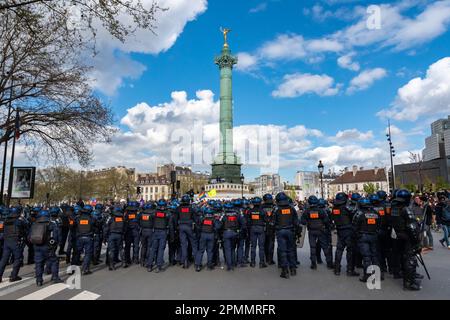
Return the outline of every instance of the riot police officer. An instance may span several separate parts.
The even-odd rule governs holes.
[[[316,243],[319,241],[326,256],[327,266],[330,269],[334,269],[332,262],[332,257],[329,248],[331,244],[326,230],[330,229],[330,222],[329,217],[326,211],[319,207],[319,202],[318,198],[314,196],[310,196],[308,199],[308,207],[304,211],[302,215],[301,222],[302,224],[307,226],[308,232],[308,238],[310,246],[310,251],[311,269],[317,269]]]
[[[33,264],[35,263],[34,258],[34,245],[29,242],[28,238],[28,236],[26,240],[27,252],[28,250],[27,259],[27,263],[28,265]],[[32,225],[36,220],[38,214],[42,209],[42,208],[38,206],[32,208],[29,213],[29,217],[28,215],[27,220],[28,225]]]
[[[174,198],[168,205],[167,209],[169,213],[172,218],[169,220],[168,233],[168,256],[170,265],[174,266],[178,263],[180,265],[184,265],[181,261],[181,246],[180,242],[179,229],[175,217],[176,213],[179,203]],[[188,243],[188,253],[190,248],[190,246]]]
[[[248,217],[250,234],[251,248],[251,262],[250,266],[255,268],[256,262],[256,251],[257,245],[259,248],[259,265],[261,269],[266,267],[264,251],[265,247],[265,227],[267,222],[266,217],[265,211],[261,208],[262,198],[256,197],[251,200],[253,207],[249,210]]]
[[[368,272],[368,267],[373,265],[375,266],[379,266],[377,249],[378,233],[380,225],[380,221],[378,213],[373,208],[369,198],[360,198],[358,201],[358,210],[353,219],[353,224],[357,238],[358,247],[362,256],[363,274],[359,281],[366,282],[370,275]],[[384,279],[383,272],[381,276],[382,281]]]
[[[294,208],[290,205],[288,196],[283,192],[281,192],[276,195],[276,206],[274,210],[274,219],[279,255],[279,259],[278,263],[282,270],[280,276],[283,278],[289,278],[289,271],[292,276],[296,276],[296,259],[292,247],[295,242],[295,231],[299,226],[298,216]]]
[[[233,271],[236,264],[236,247],[238,243],[239,238],[239,234],[243,229],[245,232],[245,223],[243,215],[239,212],[231,202],[226,202],[223,207],[224,207],[224,214],[221,219],[221,223],[223,230],[223,242],[225,258],[225,261],[227,265],[227,271]],[[237,261],[242,261],[242,257],[243,253],[241,249],[238,253]]]
[[[128,267],[131,263],[138,264],[139,262],[139,246],[140,234],[138,217],[138,211],[139,205],[137,201],[133,201],[128,203],[128,205],[125,209],[125,220],[127,228],[125,234],[125,246],[124,250],[125,262],[124,268]],[[131,246],[133,246],[133,254],[131,258]]]
[[[143,206],[143,210],[139,213],[138,217],[140,229],[141,254],[140,259],[141,266],[145,266],[147,262],[149,253],[150,253],[150,249],[152,245],[153,227],[154,209],[154,205],[149,203]]]
[[[248,225],[248,217],[247,213],[243,208],[243,199],[234,199],[232,202],[234,209],[238,214],[239,218],[241,221],[237,239],[237,259],[235,262],[235,266],[243,267],[247,267],[246,253],[246,248],[250,249],[250,244],[247,225]]]
[[[354,214],[346,206],[348,198],[344,191],[336,194],[335,198],[333,202],[332,215],[331,213],[332,220],[337,231],[337,242],[335,256],[335,267],[334,272],[336,275],[340,275],[341,269],[341,261],[344,250],[346,249],[347,273],[348,276],[357,276],[360,274],[355,271],[352,255],[353,248],[352,244],[353,232],[352,222]]]
[[[62,212],[60,208],[55,206],[49,208],[50,219],[51,223],[52,221],[58,229],[59,240],[61,238],[62,230],[62,223],[61,216]],[[52,259],[48,259],[45,265],[45,271],[48,275],[52,273],[52,263],[53,263]]]
[[[391,215],[391,208],[390,204],[387,200],[387,195],[385,191],[380,190],[376,192],[378,197],[379,201],[373,202],[374,209],[379,213],[380,219],[380,227],[378,235],[378,257],[380,268],[382,272],[392,271],[391,259],[392,251],[392,241],[390,236],[392,231],[390,219]]]
[[[213,208],[207,207],[203,213],[200,217],[198,222],[200,231],[199,248],[197,252],[195,263],[196,269],[197,272],[201,271],[202,265],[203,255],[206,250],[207,253],[207,267],[210,271],[214,269],[213,259],[214,253],[214,246],[216,238],[216,233],[221,227],[219,220],[215,216],[215,211]]]
[[[190,243],[193,255],[196,256],[197,254],[198,243],[196,234],[194,233],[197,223],[196,218],[196,214],[194,208],[190,205],[191,200],[190,196],[186,194],[182,196],[180,206],[177,207],[174,218],[179,231],[179,235],[181,247],[181,263],[183,264],[183,268],[187,269],[189,267],[188,256],[188,247]]]
[[[401,260],[403,280],[403,289],[416,291],[421,289],[420,282],[417,276],[416,269],[417,264],[416,255],[421,250],[421,246],[419,236],[420,232],[418,223],[410,207],[411,193],[406,190],[402,189],[397,191],[391,205],[392,206],[391,215],[392,224],[395,234],[395,252]],[[400,266],[395,265],[394,268],[398,268]],[[394,269],[394,273],[398,270]]]
[[[70,226],[69,223],[69,216],[70,212],[69,210],[70,206],[66,204],[62,204],[61,207],[60,217],[61,225],[61,229],[60,227],[61,232],[60,237],[59,250],[58,254],[61,255],[66,255],[66,251],[64,251],[68,236]]]
[[[329,243],[330,244],[326,250],[329,252],[325,252],[325,249],[322,248],[319,240],[317,240],[316,247],[316,253],[317,261],[318,263],[322,263],[321,255],[321,251],[324,251],[325,256],[329,255],[329,256],[333,257],[332,250],[332,223],[330,223],[326,228],[327,243]],[[326,200],[320,197],[318,207],[326,212],[329,217],[330,222],[332,222],[331,213],[331,211]],[[333,265],[333,260],[332,263]]]
[[[156,263],[157,267],[155,271],[157,273],[164,270],[162,269],[164,262],[164,253],[166,245],[168,232],[171,231],[173,219],[170,213],[167,209],[167,202],[163,199],[157,200],[157,208],[155,212],[154,221],[154,227],[152,245],[151,251],[149,257],[147,264],[147,271],[151,272],[153,269],[153,262],[156,258]]]
[[[3,254],[0,263],[0,282],[2,281],[2,277],[7,264],[11,256],[12,256],[14,260],[10,278],[10,282],[18,281],[22,279],[18,275],[23,259],[23,252],[26,236],[28,232],[28,224],[23,216],[21,216],[18,208],[14,207],[9,209],[5,208],[3,213],[6,217],[4,223],[4,243]]]
[[[77,265],[81,264],[80,263],[80,256],[84,251],[84,255],[82,267],[82,275],[88,275],[92,273],[90,270],[90,264],[92,257],[93,253],[94,239],[94,225],[95,221],[92,215],[93,206],[89,205],[85,205],[81,210],[80,215],[76,218],[74,222],[76,230],[76,243],[77,247],[75,260]]]
[[[29,239],[34,246],[35,258],[35,273],[37,286],[42,286],[43,282],[44,264],[48,265],[52,273],[51,281],[54,283],[59,283],[63,282],[59,277],[59,261],[56,253],[57,247],[60,242],[60,229],[57,225],[56,221],[51,220],[49,210],[41,210],[37,216],[31,227]]]
[[[69,227],[68,242],[66,252],[66,263],[69,264],[76,264],[76,263],[75,259],[77,250],[76,237],[76,228],[75,221],[78,216],[79,216],[81,208],[80,206],[76,206],[74,207],[70,207],[69,210],[69,217],[68,215],[69,223]]]
[[[121,249],[123,245],[123,237],[125,233],[126,228],[126,224],[124,220],[124,217],[122,209],[119,205],[112,208],[111,216],[106,221],[104,230],[105,240],[107,239],[108,249],[107,247],[108,257],[109,270],[116,270],[115,263],[119,261],[119,254]]]
[[[354,233],[354,236],[352,240],[353,246],[353,250],[352,254],[353,260],[353,266],[357,267],[358,268],[362,268],[362,257],[360,252],[359,249],[356,237],[356,233]],[[360,193],[354,192],[356,193],[352,193],[347,205],[348,210],[353,213],[353,217],[355,215],[358,209],[358,202],[361,197]]]
[[[266,218],[265,239],[265,254],[266,262],[270,265],[276,264],[273,259],[275,242],[275,237],[274,214],[273,216],[274,207],[273,198],[271,194],[264,194],[263,197],[263,201],[262,208],[265,213]]]
[[[103,227],[104,223],[103,204],[95,204],[95,210],[92,212],[94,220],[93,231],[94,235],[93,248],[93,252],[92,261],[93,265],[97,265],[103,262],[100,258],[103,240]]]

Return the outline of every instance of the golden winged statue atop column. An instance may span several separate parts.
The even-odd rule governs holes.
[[[222,34],[223,32],[224,40],[224,46],[227,47],[228,47],[227,39],[227,35],[231,30],[232,29],[224,28],[220,27],[220,30]]]

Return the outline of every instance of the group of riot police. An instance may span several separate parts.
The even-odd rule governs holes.
[[[36,281],[38,286],[42,286],[44,273],[51,274],[53,283],[59,282],[59,257],[65,256],[67,264],[81,266],[82,275],[91,274],[91,265],[102,263],[101,254],[102,244],[106,244],[106,264],[110,270],[115,270],[119,264],[125,268],[133,264],[139,264],[150,272],[160,272],[164,270],[164,258],[167,245],[170,266],[178,264],[187,269],[193,264],[197,273],[206,267],[209,271],[220,264],[220,250],[224,258],[227,271],[249,266],[256,267],[257,255],[260,269],[274,264],[275,239],[277,243],[277,260],[281,278],[295,276],[298,265],[297,246],[307,233],[310,247],[311,269],[316,270],[323,250],[328,268],[340,276],[342,255],[346,251],[346,275],[359,276],[355,269],[362,266],[363,272],[360,280],[366,283],[375,265],[380,268],[382,281],[386,272],[392,273],[394,278],[403,279],[404,289],[419,290],[421,275],[415,271],[418,265],[416,256],[421,250],[419,237],[421,226],[410,209],[411,193],[406,190],[397,190],[389,197],[383,190],[363,198],[355,192],[350,196],[340,191],[330,203],[311,195],[304,206],[299,209],[285,193],[278,193],[274,199],[270,194],[250,199],[235,199],[230,201],[210,200],[194,204],[189,194],[169,201],[162,199],[145,203],[130,200],[127,204],[95,205],[64,205],[48,208],[36,207],[26,210],[20,206],[0,209],[0,239],[1,243],[0,280],[8,263],[12,263],[11,281],[20,280],[19,270],[23,263],[24,246],[28,246],[28,264],[35,263]],[[333,258],[332,233],[337,235],[336,251]],[[202,264],[206,250],[206,265]]]

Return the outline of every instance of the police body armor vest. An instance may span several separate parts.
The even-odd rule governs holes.
[[[0,218],[0,234],[3,239],[4,229],[4,222],[5,222],[3,218]]]
[[[209,215],[209,214],[204,216],[201,226],[201,232],[211,233],[214,232],[214,222],[215,218],[214,215]]]
[[[191,207],[189,206],[180,206],[179,209],[179,218],[178,223],[181,224],[190,224],[193,222],[192,211]]]
[[[155,214],[154,223],[154,229],[166,229],[167,227],[167,213],[161,210],[157,210]]]
[[[380,205],[380,206],[373,207],[373,208],[378,214],[380,220],[380,224],[382,227],[386,226],[387,222],[386,215],[386,209],[385,207]]]
[[[93,231],[93,221],[92,217],[88,214],[82,214],[79,219],[78,221],[77,228],[77,235],[80,236],[87,236],[92,235]]]
[[[280,228],[283,229],[288,228],[292,228],[293,226],[293,215],[294,213],[292,208],[290,207],[281,207],[277,209],[276,221],[276,225]]]
[[[236,231],[239,227],[238,218],[238,216],[236,212],[225,212],[225,216],[224,229],[227,230],[232,230]]]
[[[142,214],[141,212],[140,221],[139,223],[141,228],[148,229],[153,227],[152,223],[152,219],[151,214],[150,212],[145,212],[145,210]]]
[[[322,210],[318,208],[309,208],[311,209],[307,209],[307,226],[309,230],[321,230],[324,228],[324,224],[321,215]]]
[[[131,227],[136,227],[138,224],[137,215],[137,211],[133,210],[131,210],[126,212],[126,218],[128,222],[128,226]]]
[[[391,211],[391,224],[394,229],[396,233],[401,233],[405,232],[405,224],[406,224],[402,216],[401,211],[402,211],[404,207],[402,206],[392,206]]]
[[[361,229],[359,231],[363,233],[367,233],[371,234],[376,233],[378,228],[377,225],[379,217],[377,213],[375,213],[368,211],[363,211],[363,217],[361,217],[363,220],[361,225]]]
[[[337,229],[348,227],[351,227],[351,223],[352,223],[350,215],[350,213],[346,207],[344,206],[334,206],[331,213],[331,216],[335,224]]]
[[[5,219],[4,226],[4,238],[7,239],[18,239],[20,235],[19,232],[18,228],[16,223],[17,217],[8,217]]]
[[[255,208],[250,210],[249,211],[249,217],[250,225],[253,226],[264,226],[265,224],[265,211],[259,208]]]
[[[121,215],[114,215],[111,217],[112,221],[110,227],[110,232],[113,233],[118,233],[122,234],[123,233],[124,223],[124,217]]]

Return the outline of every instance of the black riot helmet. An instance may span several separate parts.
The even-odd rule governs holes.
[[[277,204],[280,205],[289,205],[289,197],[283,192],[281,192],[277,194],[275,199]]]
[[[273,202],[273,197],[272,195],[267,193],[268,194],[264,194],[262,200],[263,198],[263,202],[267,204],[272,204]]]
[[[191,201],[191,199],[189,195],[187,194],[186,194],[182,196],[181,200],[181,204],[185,205],[189,205]]]
[[[380,199],[382,201],[386,200],[387,196],[387,193],[385,191],[381,190],[377,191],[376,193]]]
[[[336,194],[334,202],[335,205],[342,205],[347,203],[348,198],[347,194],[343,192],[340,192]]]
[[[319,204],[319,200],[316,196],[312,195],[310,196],[309,196],[308,200],[308,204],[312,206],[318,205]]]
[[[408,204],[409,204],[410,201],[412,196],[410,192],[408,190],[404,189],[401,189],[396,192],[395,197],[398,200],[400,200]]]

